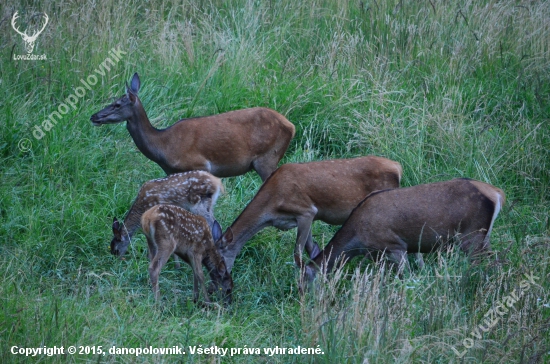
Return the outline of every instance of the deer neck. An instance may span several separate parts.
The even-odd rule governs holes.
[[[139,101],[135,106],[134,112],[131,118],[127,122],[127,128],[135,143],[139,150],[149,159],[162,165],[164,161],[166,142],[161,144],[160,139],[163,131],[157,129],[152,126],[143,107]]]
[[[272,225],[272,220],[265,214],[259,213],[252,208],[250,208],[254,201],[254,199],[231,226],[231,228],[233,235],[233,240],[222,252],[227,268],[227,270],[231,272],[236,256],[237,256],[246,242],[250,239],[258,232],[264,228]]]
[[[124,220],[124,227],[125,225],[124,233],[128,239],[131,239],[135,233],[141,226],[141,217],[147,209],[144,203],[139,204],[135,201],[126,216]]]

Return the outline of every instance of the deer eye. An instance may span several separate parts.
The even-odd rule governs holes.
[[[116,103],[118,104],[114,104],[114,108],[119,108],[120,106],[120,104]]]

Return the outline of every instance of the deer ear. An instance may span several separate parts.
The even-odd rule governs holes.
[[[132,104],[135,104],[137,100],[137,95],[129,88],[127,82],[126,85],[126,94],[128,98]]]
[[[214,222],[212,228],[212,233],[213,241],[215,242],[219,240],[222,236],[222,230],[220,225],[217,220],[214,220]]]
[[[231,227],[228,227],[228,228],[223,236],[224,244],[228,244],[232,243],[233,239],[233,233]]]
[[[310,254],[310,259],[312,260],[316,258],[320,253],[321,251],[317,243],[313,242],[313,246],[312,250]]]
[[[136,95],[138,94],[140,87],[140,81],[137,71],[133,76],[132,80],[131,81],[131,92],[135,94]]]

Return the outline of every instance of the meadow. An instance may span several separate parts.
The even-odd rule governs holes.
[[[342,0],[242,0],[58,1],[6,0],[0,4],[0,268],[0,362],[195,363],[550,363],[550,1]],[[142,183],[165,174],[137,150],[124,124],[93,127],[88,118],[120,96],[135,71],[141,76],[140,98],[154,126],[161,129],[180,119],[260,106],[276,109],[296,125],[296,134],[281,164],[375,154],[403,164],[403,187],[467,176],[503,188],[508,199],[495,224],[491,240],[497,258],[475,264],[453,247],[425,256],[426,266],[398,280],[385,264],[357,259],[319,282],[319,289],[300,298],[292,257],[296,230],[265,229],[247,243],[233,266],[234,302],[227,308],[203,308],[192,303],[192,272],[188,265],[177,271],[170,262],[160,274],[161,304],[155,304],[148,278],[147,245],[142,234],[137,235],[124,261],[109,254],[112,217],[124,217]],[[220,198],[215,212],[223,228],[229,226],[260,188],[261,179],[254,172],[224,180],[226,192]],[[10,24],[16,10],[20,29],[41,27],[44,11],[50,19],[32,53],[46,56],[47,60],[14,60],[14,55],[26,54],[23,41]],[[182,347],[186,355],[103,355],[92,352],[100,346],[104,352],[111,348]],[[30,357],[12,354],[13,347],[31,348],[89,346],[88,353]],[[241,354],[230,356],[189,354],[189,346],[242,348]],[[339,228],[316,222],[313,226],[314,239],[323,247]],[[320,348],[320,354],[264,354],[264,348]],[[244,348],[258,348],[261,354],[244,354]],[[119,61],[105,62],[116,50]]]

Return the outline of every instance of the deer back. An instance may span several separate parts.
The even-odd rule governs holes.
[[[321,220],[329,224],[338,225],[342,224],[359,202],[372,192],[378,190],[399,187],[402,172],[401,165],[397,162],[381,157],[369,156],[349,159],[340,159],[301,163],[286,164],[281,166],[266,185],[265,192],[272,196],[276,196],[274,202],[278,204],[281,210],[288,210],[308,208],[314,205],[318,212],[314,220]]]
[[[295,127],[281,114],[273,110],[260,107],[233,111],[211,116],[184,119],[163,130],[158,130],[152,126],[138,96],[140,82],[139,75],[135,73],[125,94],[107,107],[92,115],[90,119],[95,126],[126,121],[128,130],[139,150],[148,158],[154,161],[168,174],[192,170],[206,170],[219,177],[228,177],[240,175],[254,169],[264,181],[276,168],[295,133]]]
[[[220,179],[205,171],[190,171],[188,172],[174,174],[163,178],[150,181],[145,183],[140,190],[135,203],[139,204],[143,204],[146,209],[159,204],[172,204],[178,206],[198,215],[205,217],[211,227],[215,219],[213,213],[213,209],[220,194],[223,193],[223,186]]]
[[[344,253],[348,258],[357,255],[388,251],[399,251],[428,253],[434,250],[442,243],[452,238],[458,238],[463,242],[474,244],[473,250],[488,242],[488,235],[505,199],[503,191],[491,185],[467,179],[455,179],[448,181],[426,184],[406,188],[377,191],[366,197],[353,211],[348,219],[310,266],[316,266],[326,261],[330,271],[335,261]]]
[[[189,262],[188,258],[197,255],[203,255],[209,245],[213,245],[212,237],[209,226],[204,217],[196,215],[184,209],[174,205],[156,205],[144,213],[141,218],[141,224],[144,234],[152,240],[158,250],[169,250],[171,255],[174,252]]]
[[[362,199],[374,190],[399,187],[402,170],[400,164],[385,158],[373,156],[355,158],[319,161],[315,162],[285,164],[278,168],[264,183],[256,195],[226,232],[218,244],[229,268],[232,269],[233,262],[245,243],[256,233],[267,226],[274,226],[279,229],[285,230],[297,227],[299,219],[320,220],[333,225],[343,224],[353,209]],[[229,233],[234,237],[231,244],[226,240]],[[301,232],[299,228],[298,235],[310,226],[306,226]]]
[[[151,207],[161,204],[170,204],[178,206],[206,218],[210,227],[214,226],[215,219],[214,212],[214,207],[219,196],[223,191],[223,186],[220,179],[204,171],[191,171],[175,174],[159,179],[149,181],[142,185],[138,194],[124,221],[125,229],[122,228],[116,218],[113,223],[114,238],[111,242],[111,253],[115,255],[124,255],[130,242],[131,238],[139,226],[142,214]]]

